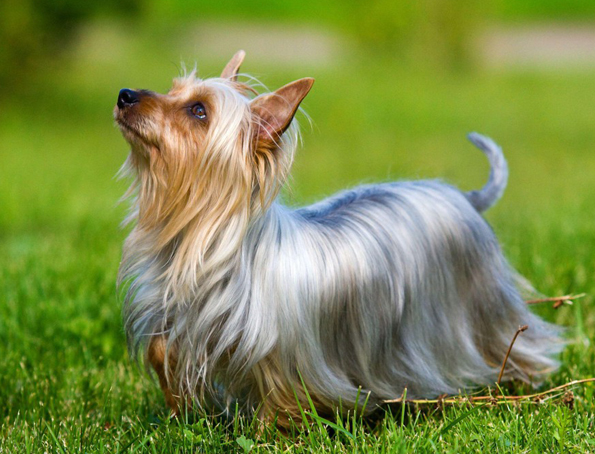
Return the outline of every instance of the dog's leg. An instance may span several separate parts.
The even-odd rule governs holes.
[[[171,347],[167,350],[167,337],[163,335],[153,336],[149,344],[147,355],[147,359],[157,374],[161,388],[164,394],[166,402],[172,412],[173,417],[180,415],[180,396],[174,393],[175,380],[172,371],[175,371],[177,363],[177,353],[175,347]],[[167,354],[167,371],[165,366],[166,359]]]

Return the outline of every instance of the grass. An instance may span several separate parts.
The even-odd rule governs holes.
[[[166,89],[180,59],[175,36],[159,36],[157,47],[148,35],[115,28],[93,38],[115,50],[108,54],[81,51],[66,63],[47,68],[37,84],[3,101],[0,124],[0,452],[339,452],[595,452],[594,386],[577,387],[574,410],[554,403],[469,409],[463,406],[421,411],[394,409],[374,424],[356,416],[337,422],[341,427],[330,432],[320,420],[310,432],[296,432],[289,438],[270,427],[260,435],[252,420],[240,417],[232,423],[193,415],[188,421],[170,421],[158,388],[127,358],[115,285],[121,245],[126,233],[118,228],[125,207],[116,204],[126,185],[113,178],[128,149],[112,123],[111,111],[119,88],[126,86]],[[353,55],[323,70],[296,66],[289,70],[248,59],[244,68],[274,87],[307,74],[318,78],[304,105],[314,124],[304,128],[304,147],[297,156],[291,192],[286,197],[291,204],[304,203],[362,181],[381,181],[394,178],[441,177],[467,190],[482,185],[488,175],[483,156],[464,141],[464,133],[474,129],[492,136],[503,145],[511,166],[511,181],[504,199],[487,214],[512,264],[546,295],[586,292],[589,296],[557,311],[546,306],[535,309],[543,316],[567,327],[569,346],[562,355],[563,367],[543,385],[552,386],[595,375],[595,313],[593,304],[595,267],[595,131],[590,113],[595,105],[595,73],[483,72],[448,74],[418,71],[381,58]],[[216,74],[227,56],[200,64],[203,73]],[[519,393],[529,390],[516,384],[506,392]],[[186,55],[187,62],[201,56]]]

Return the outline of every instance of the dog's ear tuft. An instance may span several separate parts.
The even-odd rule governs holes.
[[[235,82],[237,79],[237,75],[239,71],[241,65],[245,57],[245,51],[239,50],[231,59],[227,64],[223,70],[220,78],[226,78],[231,80]]]
[[[275,143],[289,126],[300,104],[311,88],[314,82],[314,78],[303,78],[290,83],[278,89],[277,91],[257,97],[250,104],[252,112],[257,116],[258,132],[258,137],[260,141]]]

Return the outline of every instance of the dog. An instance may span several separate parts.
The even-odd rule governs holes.
[[[202,80],[193,72],[175,79],[167,95],[144,90],[121,89],[114,112],[115,120],[131,149],[122,172],[134,179],[128,193],[132,208],[124,223],[134,225],[124,244],[118,283],[126,288],[123,315],[130,351],[155,370],[169,407],[176,413],[186,404],[209,410],[251,413],[285,426],[300,416],[300,408],[314,405],[319,415],[331,415],[360,406],[368,399],[368,412],[406,390],[409,398],[432,397],[494,382],[512,338],[520,324],[530,329],[517,339],[503,377],[535,383],[558,367],[556,356],[561,347],[559,329],[529,312],[519,292],[529,284],[509,266],[490,227],[481,215],[501,197],[507,183],[508,167],[500,148],[491,140],[473,132],[468,139],[486,154],[491,167],[488,183],[479,191],[463,192],[441,181],[407,181],[355,187],[307,207],[292,209],[279,203],[279,191],[287,180],[298,142],[298,126],[293,117],[315,81],[310,78],[299,79],[271,93],[258,94],[250,84],[237,81],[244,51],[234,55],[219,77]]]

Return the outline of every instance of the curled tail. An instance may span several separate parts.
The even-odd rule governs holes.
[[[489,138],[474,132],[467,135],[468,139],[486,155],[490,164],[490,172],[488,181],[482,189],[473,191],[466,192],[465,195],[473,207],[479,212],[484,212],[496,203],[503,194],[507,184],[508,174],[508,166],[501,149],[496,143]]]

